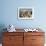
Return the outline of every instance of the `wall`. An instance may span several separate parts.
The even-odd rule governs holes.
[[[16,25],[14,26],[16,27],[25,28],[34,27],[38,27],[39,25],[44,28],[46,28],[46,20],[45,22],[46,18],[46,8],[45,3],[46,5],[46,0],[41,0],[43,1],[39,0],[19,0],[21,1],[17,0],[1,0],[1,11],[0,20],[0,24],[4,24],[6,26],[10,24]],[[17,8],[19,7],[33,7],[34,9],[34,19],[32,20],[19,20],[17,17]]]
[[[0,29],[2,29],[3,26],[3,28],[10,24],[12,24],[17,28],[27,28],[31,27],[29,28],[34,27],[38,27],[42,28],[46,33],[46,0],[0,0],[0,26],[1,28]],[[32,20],[19,20],[17,17],[17,8],[19,7],[33,7],[34,9],[34,19]],[[40,26],[39,27],[39,25],[40,25]],[[1,31],[2,30],[0,30],[0,31]]]

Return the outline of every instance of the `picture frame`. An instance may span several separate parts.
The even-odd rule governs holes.
[[[19,7],[18,10],[18,19],[33,19],[34,17],[34,8],[30,7]]]

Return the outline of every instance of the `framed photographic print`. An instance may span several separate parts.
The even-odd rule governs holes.
[[[30,7],[19,7],[18,10],[18,19],[33,19],[34,17],[34,8]]]

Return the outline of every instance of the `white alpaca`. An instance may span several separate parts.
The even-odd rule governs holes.
[[[13,25],[9,25],[8,29],[7,27],[8,32],[15,32],[16,31],[14,26]]]

